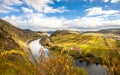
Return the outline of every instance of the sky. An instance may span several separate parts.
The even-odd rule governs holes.
[[[18,27],[25,29],[30,29],[36,31],[52,31],[64,29],[65,30],[80,30],[78,31],[96,30],[110,28],[120,28],[120,0],[0,0],[0,18],[1,18],[5,20]]]

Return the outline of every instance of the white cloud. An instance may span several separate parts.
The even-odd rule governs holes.
[[[19,0],[2,0],[1,2],[6,5],[21,5],[23,2]]]
[[[33,30],[49,30],[66,29],[74,29],[78,30],[83,28],[87,29],[91,29],[93,28],[97,29],[107,27],[120,27],[120,11],[118,10],[103,10],[102,7],[94,7],[87,9],[86,8],[87,15],[81,18],[71,19],[73,20],[68,20],[63,17],[48,17],[44,14],[47,13],[62,13],[66,11],[68,12],[70,10],[68,10],[63,6],[56,8],[48,5],[50,4],[54,4],[53,0],[22,0],[24,1],[18,0],[8,0],[10,1],[5,3],[5,2],[1,5],[0,6],[0,13],[9,13],[11,11],[20,11],[14,7],[11,6],[15,4],[17,5],[21,5],[23,3],[28,5],[28,7],[21,7],[23,12],[23,14],[18,16],[13,15],[11,16],[7,16],[3,18],[4,20],[8,21],[14,25],[18,27],[25,28],[29,28]],[[109,0],[104,0],[104,2],[107,2]],[[17,2],[12,2],[12,1],[16,1]]]
[[[18,27],[19,27],[23,24],[25,24],[26,27],[27,23],[28,22],[26,22],[19,16],[12,15],[12,16],[9,17],[9,16],[4,17],[3,19]]]
[[[49,6],[49,4],[54,4],[54,1],[52,0],[1,0],[0,2],[0,6],[1,10],[0,8],[0,13],[9,13],[10,11],[19,10],[21,9],[19,9],[13,6],[15,6],[15,5],[19,6],[23,4],[24,3],[26,5],[28,5],[28,7],[33,9],[34,10],[36,11],[34,12],[47,13],[61,13],[69,11],[65,8],[67,7],[61,6],[57,8],[53,8],[52,6]],[[2,4],[3,5],[12,9],[8,10],[8,8],[6,11],[6,8],[2,8]],[[26,13],[26,9],[28,13],[28,10],[26,8],[22,8],[24,12],[25,11]],[[61,0],[57,0],[59,1]],[[29,12],[31,12],[30,10]]]
[[[120,0],[111,0],[111,3],[115,3],[120,2]]]
[[[120,0],[103,0],[103,2],[105,2],[116,3],[120,2]]]
[[[33,30],[38,30],[43,31],[41,30],[48,31],[53,30],[64,29],[79,30],[83,29],[87,30],[96,29],[104,28],[113,27],[120,27],[120,19],[114,19],[112,20],[108,18],[100,17],[88,17],[86,16],[84,17],[71,20],[68,20],[62,17],[59,18],[55,17],[47,17],[43,14],[37,13],[31,13],[27,14],[24,14],[20,16],[14,16],[14,15],[9,17],[9,16],[3,18],[3,19],[8,21],[14,25],[15,25],[22,28],[29,28]],[[116,14],[118,15],[114,15],[114,17],[117,16],[119,16],[120,18],[120,14]]]
[[[15,8],[4,5],[0,5],[0,13],[9,13],[11,11],[16,11],[16,12],[20,10],[15,9]]]
[[[54,4],[53,0],[22,0],[30,7],[31,7],[38,12],[49,13],[57,13],[55,12],[60,13],[67,11],[67,9],[66,8],[62,6],[63,7],[54,8],[48,5],[49,4]]]
[[[57,0],[55,1],[60,2],[62,0]]]
[[[45,7],[43,11],[45,13],[56,13],[57,12],[62,13],[66,11],[70,11],[64,8],[66,7],[63,6],[61,7],[56,8],[58,9],[54,9],[51,7]]]
[[[102,7],[93,7],[85,10],[88,12],[87,16],[92,16],[105,15],[110,15],[115,14],[120,12],[117,10],[103,10]]]
[[[23,3],[29,6],[27,7],[21,7],[21,8],[23,12],[23,14],[18,16],[13,15],[11,16],[7,16],[3,18],[4,20],[8,21],[12,24],[18,27],[24,28],[28,28],[32,27],[33,30],[41,30],[41,29],[43,30],[48,28],[52,30],[54,29],[58,29],[61,28],[63,24],[65,19],[61,17],[60,18],[54,17],[47,17],[46,18],[45,13],[62,13],[66,11],[70,11],[68,10],[63,6],[56,8],[51,7],[53,6],[49,6],[49,4],[54,4],[53,0],[9,0],[7,3],[7,0],[3,0],[5,1],[1,1],[0,2],[2,2],[3,5],[0,10],[0,13],[9,13],[11,11],[18,11],[17,9],[13,7],[14,4],[19,5],[23,4]]]
[[[34,30],[50,30],[61,29],[61,27],[62,27],[65,20],[64,18],[60,17],[61,18],[53,17],[46,17],[45,15],[38,13],[28,13],[30,14],[25,15],[27,14],[24,14],[20,16],[15,16],[13,15],[9,17],[9,16],[4,17],[3,19],[10,22],[12,24],[18,27],[25,28],[30,28]]]
[[[66,25],[69,25],[66,27],[71,28],[77,28],[75,29],[79,28],[83,29],[81,28],[88,28],[86,29],[93,28],[98,28],[99,30],[99,27],[104,27],[102,28],[107,27],[116,27],[116,26],[120,27],[120,20],[111,20],[102,18],[94,17],[82,17],[84,18],[73,19],[75,20],[66,21]]]
[[[111,0],[102,0],[105,2],[109,2]]]
[[[116,10],[103,10],[102,7],[95,7],[91,8],[84,10],[87,11],[87,15],[81,18],[74,19],[72,20],[68,20],[63,23],[67,26],[64,26],[69,29],[72,29],[77,30],[75,29],[79,30],[82,29],[89,30],[94,29],[95,30],[104,28],[108,28],[113,27],[111,28],[116,27],[120,27],[120,11]]]
[[[15,12],[19,11],[19,10],[11,6],[16,5],[21,5],[23,2],[19,0],[1,0],[0,3],[0,13],[9,13],[11,11],[15,11]]]
[[[90,0],[91,4],[94,0]]]
[[[32,13],[33,11],[34,10],[24,7],[22,7],[23,12],[26,13]]]

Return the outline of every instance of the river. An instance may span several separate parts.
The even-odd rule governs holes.
[[[107,75],[107,69],[103,68],[100,64],[96,65],[97,64],[88,64],[85,62],[79,62],[79,60],[75,60],[76,67],[77,66],[78,66],[82,67],[87,70],[88,74],[89,75]],[[40,50],[43,50],[45,54],[45,58],[46,56],[47,58],[49,51],[48,49],[43,47],[39,42],[41,39],[39,39],[32,41],[30,44],[30,48],[33,54],[36,59],[40,56]]]
[[[107,68],[103,68],[102,65],[98,64],[97,66],[95,63],[91,64],[87,64],[86,62],[79,62],[79,60],[75,60],[76,67],[77,66],[78,66],[82,67],[87,70],[88,74],[91,75],[107,75]]]
[[[43,50],[45,54],[45,58],[46,57],[48,56],[49,50],[48,49],[43,47],[39,42],[41,39],[39,39],[32,41],[30,44],[30,48],[32,52],[32,53],[36,59],[40,56],[40,50]]]

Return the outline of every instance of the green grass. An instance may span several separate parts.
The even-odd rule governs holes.
[[[112,50],[115,48],[116,48],[116,41],[114,39],[110,38],[106,38],[102,36],[100,36],[96,35],[98,36],[94,35],[95,36],[91,35],[93,36],[89,35],[74,34],[65,34],[67,35],[53,36],[50,38],[52,43],[53,43],[53,45],[61,47],[63,47],[63,50],[69,50],[74,47],[75,47],[79,48],[82,52],[87,53],[91,53],[96,56],[98,56],[102,53],[103,54],[105,54],[107,51]]]

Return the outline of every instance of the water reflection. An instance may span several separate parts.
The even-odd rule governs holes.
[[[45,57],[47,57],[49,52],[50,51],[46,48],[45,48],[39,43],[40,39],[39,39],[32,41],[30,44],[30,48],[32,52],[36,59],[37,58],[40,56],[41,52],[41,50],[43,50],[45,55]]]
[[[100,64],[96,65],[97,64],[88,64],[85,62],[79,62],[79,60],[75,60],[76,67],[77,66],[78,66],[82,67],[88,71],[88,75],[107,75],[107,69],[102,67]]]

